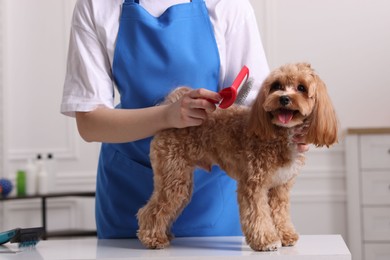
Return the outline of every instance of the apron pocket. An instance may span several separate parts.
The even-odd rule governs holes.
[[[225,177],[223,172],[217,168],[212,171],[211,173],[198,169],[194,172],[194,178],[195,184],[194,189],[194,193],[190,202],[173,225],[173,232],[176,236],[199,235],[204,234],[205,230],[211,230],[215,229],[224,211],[226,205],[222,190],[220,179]]]
[[[108,184],[107,191],[116,215],[116,219],[121,222],[119,225],[127,228],[138,229],[138,223],[136,219],[136,215],[139,209],[146,204],[152,193],[153,189],[153,173],[151,169],[129,158],[117,151],[116,151],[109,166],[105,166],[111,169],[107,173]]]

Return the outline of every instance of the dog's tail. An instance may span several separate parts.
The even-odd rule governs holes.
[[[161,104],[170,104],[175,102],[179,100],[183,95],[191,90],[191,88],[182,86],[184,87],[179,87],[175,89],[170,93],[168,95],[165,99]]]

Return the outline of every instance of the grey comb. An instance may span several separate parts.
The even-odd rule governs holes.
[[[251,78],[249,78],[241,88],[240,88],[235,101],[234,103],[238,105],[244,105],[245,101],[249,94],[252,88],[253,84],[253,79]]]

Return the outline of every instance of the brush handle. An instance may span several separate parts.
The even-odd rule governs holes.
[[[12,230],[11,230],[3,232],[0,233],[0,245],[4,244],[10,241],[17,233],[19,229],[14,229]]]
[[[220,108],[225,109],[231,106],[235,101],[240,90],[245,83],[249,77],[249,68],[244,65],[234,80],[231,86],[223,89],[218,93],[221,95],[222,99],[220,102],[214,100],[206,99],[210,102],[218,105]]]
[[[238,93],[240,89],[245,83],[247,80],[249,76],[249,69],[245,66],[243,66],[239,73],[236,77],[231,86],[227,88],[223,89],[219,92],[223,99],[219,105],[220,108],[225,109],[226,109],[232,105],[236,100]]]
[[[249,77],[249,68],[244,65],[239,73],[233,82],[231,87],[237,91],[238,94],[240,88],[244,85],[246,81]]]

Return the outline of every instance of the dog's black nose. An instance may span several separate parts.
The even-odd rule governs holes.
[[[281,96],[279,100],[280,104],[283,106],[287,106],[290,102],[290,97],[288,96]]]

